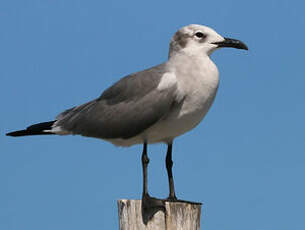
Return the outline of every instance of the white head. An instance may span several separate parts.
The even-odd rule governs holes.
[[[224,47],[230,47],[247,50],[248,49],[246,45],[240,41],[233,39],[225,38],[218,34],[217,32],[210,28],[202,25],[191,24],[180,29],[175,33],[171,40],[170,44],[170,48],[169,57],[176,53],[184,53],[190,56],[199,55],[210,55],[214,51],[219,48]]]

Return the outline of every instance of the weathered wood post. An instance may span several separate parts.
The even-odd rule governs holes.
[[[200,230],[201,203],[175,202],[165,202],[165,213],[162,211],[157,212],[147,225],[144,225],[142,218],[141,207],[141,200],[118,200],[119,226],[119,230]]]

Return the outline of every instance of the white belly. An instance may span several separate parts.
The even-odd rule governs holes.
[[[193,62],[190,69],[179,69],[177,66],[175,74],[177,79],[177,96],[183,98],[180,104],[173,108],[168,115],[146,130],[137,136],[129,139],[115,139],[107,140],[116,145],[124,146],[128,146],[136,144],[141,144],[145,140],[149,143],[168,142],[190,130],[197,126],[204,117],[210,108],[215,98],[218,87],[218,72],[217,68],[212,61],[208,60],[205,64],[199,63],[197,65]],[[200,75],[196,74],[198,73],[203,73]],[[188,75],[188,78],[184,77]]]
[[[144,133],[149,143],[163,142],[167,142],[172,140],[176,137],[181,135],[197,126],[201,121],[207,113],[211,106],[214,100],[216,94],[217,88],[216,88],[208,95],[206,94],[201,97],[191,98],[186,98],[182,105],[175,110],[165,119],[160,121],[153,126]]]
[[[207,98],[203,102],[202,100],[199,107],[196,103],[186,100],[182,105],[171,112],[166,118],[161,120],[141,134],[135,137],[128,139],[114,139],[110,140],[113,144],[121,146],[130,146],[136,144],[141,144],[145,140],[149,143],[168,142],[172,141],[174,138],[183,134],[197,126],[207,113],[213,102],[216,94],[217,87],[212,94]]]

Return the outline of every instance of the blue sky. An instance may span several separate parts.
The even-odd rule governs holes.
[[[70,107],[86,102],[99,96],[101,92],[124,75],[161,63],[167,59],[169,41],[174,32],[182,26],[192,23],[208,25],[224,36],[240,39],[249,46],[249,52],[232,49],[225,49],[215,52],[212,57],[220,71],[220,87],[214,104],[203,122],[193,131],[176,139],[174,146],[174,174],[178,198],[202,202],[202,229],[209,230],[227,229],[270,230],[304,229],[305,187],[304,183],[305,165],[305,141],[304,132],[305,100],[304,45],[305,29],[304,2],[287,0],[251,1],[236,0],[220,1],[117,1],[8,0],[0,2],[0,80],[1,115],[0,128],[0,230],[118,229],[116,200],[121,198],[136,199],[141,197],[142,177],[140,160],[141,146],[134,146],[130,148],[117,148],[104,141],[76,136],[61,137],[45,136],[14,139],[4,136],[6,132],[22,128],[33,123],[51,120],[60,112]],[[168,192],[167,178],[164,163],[166,147],[160,144],[148,147],[151,163],[149,167],[149,188],[153,196],[166,197]]]

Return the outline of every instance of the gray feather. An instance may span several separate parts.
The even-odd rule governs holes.
[[[141,133],[159,120],[167,114],[174,102],[175,97],[174,95],[176,87],[169,88],[168,90],[158,91],[157,87],[163,75],[166,71],[164,64],[127,76],[123,78],[108,89],[97,99],[82,105],[68,110],[60,114],[57,118],[55,126],[59,126],[64,130],[76,134],[93,137],[104,138],[119,138],[128,139]]]

